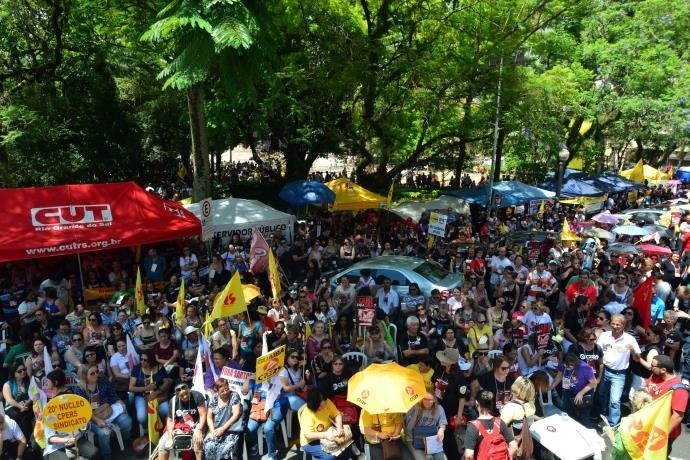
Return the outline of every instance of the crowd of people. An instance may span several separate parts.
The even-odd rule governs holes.
[[[433,459],[472,458],[491,429],[498,427],[510,452],[519,449],[524,419],[529,423],[550,413],[545,399],[586,427],[596,427],[601,414],[615,427],[636,391],[647,391],[655,399],[690,377],[690,289],[688,285],[690,217],[686,217],[672,237],[661,241],[672,253],[667,257],[609,253],[607,241],[560,242],[557,234],[564,216],[577,227],[581,209],[545,209],[540,216],[479,211],[470,216],[448,209],[447,235],[429,244],[427,212],[417,222],[385,220],[374,210],[353,215],[316,212],[296,227],[292,243],[278,230],[267,238],[291,287],[273,299],[266,274],[253,274],[249,265],[250,242],[235,234],[229,242],[216,241],[210,254],[199,240],[146,248],[140,260],[130,251],[85,254],[81,267],[43,265],[37,261],[4,266],[2,279],[4,379],[3,454],[26,459],[40,451],[46,458],[67,458],[76,445],[81,457],[112,457],[112,432],[140,447],[148,438],[148,403],[154,399],[166,430],[158,445],[160,460],[167,460],[177,435],[187,434],[196,459],[241,459],[244,445],[251,456],[263,450],[264,439],[270,460],[281,456],[277,433],[283,421],[298,419],[300,447],[317,458],[346,458],[366,449],[372,458],[390,458],[392,448],[406,458],[426,458],[414,432],[434,433],[444,450]],[[366,363],[395,361],[422,374],[428,394],[406,414],[369,414],[347,400],[347,382],[364,364],[346,359],[350,352],[363,352]],[[397,254],[421,257],[461,274],[463,282],[449,292],[422,292],[416,284],[400,295],[385,277],[373,277],[364,270],[359,280],[333,279],[328,274],[365,258]],[[75,434],[47,431],[37,440],[29,386],[33,380],[50,397],[72,392],[88,399],[95,411],[85,431]],[[244,314],[215,320],[208,331],[204,325],[214,299],[235,272],[262,291]],[[231,387],[221,375],[224,367],[255,373],[258,356],[285,345],[285,365],[277,379],[262,385],[248,379],[242,388]],[[674,391],[669,449],[680,434],[687,404],[686,388]],[[650,318],[642,318],[634,305],[636,288],[649,278],[655,280]],[[536,253],[528,250],[530,242],[511,242],[510,234],[519,229],[547,232]],[[372,326],[357,325],[357,297],[372,297],[376,313]],[[207,350],[210,358],[204,365],[204,390],[192,389],[198,349]],[[144,278],[145,314],[136,307],[133,288],[138,264]],[[187,295],[183,305],[177,299],[183,278]],[[112,293],[106,298],[89,298],[88,291]],[[535,444],[537,458],[548,458],[549,452]],[[353,443],[337,450],[349,431]],[[128,341],[134,346],[137,364],[133,366]],[[176,309],[184,309],[183,321],[176,321]]]

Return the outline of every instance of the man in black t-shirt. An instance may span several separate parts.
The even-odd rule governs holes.
[[[169,408],[170,412],[166,422],[166,430],[159,441],[159,453],[158,460],[168,460],[172,449],[173,441],[173,437],[179,433],[192,434],[192,446],[197,460],[202,460],[203,443],[204,433],[206,425],[206,416],[207,410],[204,395],[196,391],[191,390],[188,384],[184,383],[180,383],[175,388],[175,394],[169,403]]]
[[[411,316],[406,319],[407,330],[400,335],[398,341],[398,345],[400,349],[400,364],[407,366],[411,364],[417,364],[422,356],[429,355],[429,347],[427,337],[419,331],[420,325],[419,319],[415,316]]]

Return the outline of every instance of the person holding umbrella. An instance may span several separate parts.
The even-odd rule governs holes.
[[[422,375],[415,370],[406,368],[394,362],[383,364],[372,363],[365,369],[353,375],[348,382],[347,400],[357,405],[363,409],[360,416],[359,425],[360,429],[371,449],[371,458],[382,458],[383,448],[381,442],[390,444],[384,448],[397,449],[399,455],[406,448],[400,441],[400,435],[403,425],[402,415],[421,400],[427,392]]]
[[[360,415],[359,425],[360,431],[364,434],[366,442],[369,444],[369,458],[372,460],[385,460],[389,458],[401,458],[403,449],[407,450],[406,446],[402,443],[401,434],[403,427],[403,414],[399,413],[389,413],[371,414],[363,409]]]

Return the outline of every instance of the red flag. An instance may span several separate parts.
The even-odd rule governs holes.
[[[268,264],[268,258],[269,246],[259,229],[255,227],[252,233],[252,238],[249,256],[250,271],[254,274],[262,273],[266,271]]]
[[[651,276],[633,290],[633,306],[638,312],[642,320],[642,324],[645,329],[649,327],[651,320],[651,312],[652,290],[654,283],[654,277]]]

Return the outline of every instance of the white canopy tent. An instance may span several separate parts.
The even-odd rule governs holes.
[[[463,214],[469,214],[470,210],[467,202],[462,199],[448,195],[442,195],[433,200],[425,202],[404,202],[397,206],[393,207],[390,211],[405,219],[410,218],[416,222],[421,216],[422,212],[427,211],[439,211],[444,214],[448,208],[452,208],[456,213]]]
[[[227,198],[212,201],[214,237],[220,238],[224,241],[228,239],[235,233],[239,234],[244,238],[251,237],[252,232],[255,227],[261,231],[265,238],[279,229],[287,240],[292,242],[295,216],[277,210],[256,200],[251,200],[235,198]],[[197,217],[202,216],[199,202],[184,206]]]

